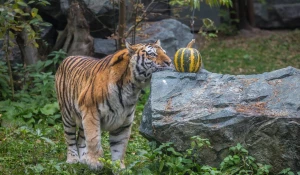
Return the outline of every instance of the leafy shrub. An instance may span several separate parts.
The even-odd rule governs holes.
[[[51,52],[48,56],[48,58],[50,58],[52,62],[53,66],[53,70],[51,71],[56,72],[56,70],[58,66],[62,61],[63,59],[67,57],[67,53],[65,52],[61,49],[60,50]]]
[[[222,21],[220,25],[218,26],[218,30],[223,34],[228,36],[232,36],[238,34],[238,30],[236,26],[232,23],[239,23],[239,20],[237,19],[231,19],[230,14],[234,14],[236,13],[235,11],[231,11],[229,12],[226,10],[220,10],[220,14],[219,16],[221,17]]]
[[[157,146],[156,142],[149,142],[149,149],[145,150],[139,150],[134,161],[124,169],[120,169],[120,161],[112,162],[109,157],[105,158],[100,158],[99,160],[104,163],[105,174],[113,173],[123,175],[127,174],[160,175],[187,175],[185,174],[194,175],[266,175],[270,174],[271,166],[258,163],[252,156],[248,155],[248,151],[239,143],[235,146],[229,149],[230,154],[221,162],[219,169],[214,167],[199,164],[197,160],[202,156],[198,154],[203,147],[210,148],[210,143],[207,139],[203,139],[197,136],[191,137],[191,147],[184,152],[180,153],[175,150],[171,142],[160,144],[162,145]],[[281,171],[278,175],[295,175],[295,174],[288,168]],[[300,175],[299,171],[297,175]]]
[[[0,100],[2,100],[9,97],[11,93],[10,90],[9,81],[9,77],[6,66],[6,63],[2,61],[0,61]]]
[[[55,58],[51,60],[39,61],[35,65],[30,65],[25,68],[21,65],[16,65],[14,68],[14,76],[18,78],[16,78],[15,83],[19,90],[15,92],[13,99],[11,98],[7,98],[6,100],[0,101],[0,112],[2,115],[2,124],[9,125],[13,123],[19,125],[30,125],[42,122],[52,125],[54,125],[56,121],[60,119],[59,107],[57,102],[55,89],[54,84],[55,79],[52,70],[54,70],[57,63],[66,55],[61,51],[59,51],[51,54]],[[3,97],[10,97],[6,86],[6,88],[0,90]],[[5,65],[0,60],[0,71],[3,70]],[[46,72],[45,70],[51,70]],[[5,78],[5,73],[3,77]],[[5,81],[6,79],[1,80]]]
[[[241,144],[237,144],[237,146],[229,148],[230,153],[222,162],[220,165],[220,169],[224,174],[229,175],[236,175],[234,174],[241,175],[251,175],[249,174],[264,175],[269,174],[269,170],[271,169],[271,165],[263,165],[259,163],[257,163],[254,157],[248,155],[248,151],[244,148],[243,148]]]
[[[119,162],[113,162],[108,159],[100,158],[100,162],[101,160],[105,166],[112,170],[113,173],[126,174],[130,173],[137,174],[149,175],[156,174],[164,175],[165,174],[180,175],[191,174],[189,175],[204,174],[218,174],[222,173],[215,168],[208,166],[202,166],[199,164],[197,162],[199,154],[194,154],[204,147],[208,147],[211,145],[207,139],[202,139],[197,136],[191,138],[191,148],[186,150],[184,153],[177,152],[174,148],[171,142],[161,144],[157,147],[156,142],[150,142],[148,150],[138,150],[137,157],[136,161],[134,161],[124,170],[120,169]]]
[[[42,30],[35,31],[32,27],[37,28],[44,26],[51,26],[51,24],[43,21],[42,17],[38,13],[38,8],[29,8],[29,5],[41,5],[45,6],[51,4],[46,0],[32,0],[28,2],[23,0],[9,0],[5,2],[3,0],[0,6],[0,16],[1,14],[0,23],[0,40],[4,39],[7,35],[6,41],[8,39],[12,41],[16,38],[15,35],[17,33],[22,32],[22,30],[26,30],[27,37],[28,37],[30,42],[37,48],[39,46],[36,40],[39,39],[39,34]],[[12,46],[14,43],[9,41],[9,45]],[[28,44],[30,43],[25,43]]]
[[[295,175],[295,173],[290,170],[292,169],[289,168],[285,168],[287,169],[283,169],[281,172],[280,171],[278,175]],[[300,172],[297,172],[297,175],[300,175]]]

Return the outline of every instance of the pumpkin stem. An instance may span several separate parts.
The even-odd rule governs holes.
[[[195,39],[192,39],[191,42],[190,41],[186,47],[187,48],[191,48],[194,43],[195,43]]]

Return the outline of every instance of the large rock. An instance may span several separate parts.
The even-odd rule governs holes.
[[[184,47],[193,39],[193,34],[190,32],[190,28],[184,24],[176,20],[172,19],[166,19],[161,21],[153,22],[146,22],[142,23],[141,28],[137,34],[135,39],[135,43],[152,43],[159,39],[160,39],[162,47],[170,58],[174,57],[175,53],[179,48]],[[110,54],[114,53],[116,49],[114,40],[106,39],[102,39],[96,38],[94,44],[95,51],[97,55],[100,54]],[[132,38],[128,37],[130,38],[125,39],[131,43]]]
[[[117,24],[118,20],[119,13],[118,10],[118,3],[116,0],[115,4],[115,8],[112,0],[100,0],[102,1],[96,0],[82,0],[83,2],[89,10],[89,12],[84,14],[90,23],[91,36],[92,35],[93,37],[104,38],[109,37],[112,33],[115,25]]]
[[[118,19],[118,3],[116,2],[114,8],[112,1],[108,0],[79,0],[77,1],[84,10],[84,15],[90,26],[91,34],[93,37],[97,37],[106,38],[112,34],[112,30]],[[49,0],[50,5],[44,6],[36,6],[39,8],[39,12],[42,17],[45,21],[50,22],[54,26],[56,30],[63,30],[67,23],[67,15],[70,5],[70,0]]]
[[[259,2],[254,3],[255,17],[256,26],[260,28],[269,28],[267,29],[275,28],[296,28],[300,27],[300,23],[297,21],[300,21],[300,15],[299,11],[300,5],[299,1],[295,0],[289,1],[275,1],[267,0],[267,3],[263,4]]]
[[[300,170],[300,70],[292,67],[288,67],[277,71],[255,75],[227,75],[212,73],[203,70],[199,73],[181,73],[169,71],[154,73],[151,82],[151,93],[147,104],[144,109],[142,122],[140,128],[140,132],[149,139],[155,140],[161,142],[174,142],[175,146],[178,150],[182,151],[188,148],[190,143],[189,139],[193,136],[199,136],[209,139],[213,148],[202,152],[202,163],[208,164],[214,166],[218,166],[221,161],[228,153],[229,147],[234,146],[239,142],[249,150],[250,155],[254,156],[259,162],[272,165],[273,167],[272,171],[277,172],[285,168],[289,167],[293,170]]]
[[[112,4],[110,0],[101,0],[103,1],[95,0],[83,0],[83,1],[86,5],[94,14],[98,15],[107,13],[112,10],[113,10],[113,2]]]
[[[52,24],[56,30],[63,30],[67,22],[67,11],[69,7],[69,3],[68,0],[49,0],[50,5],[45,5],[47,6],[41,5],[36,6],[39,10],[39,14],[42,16],[43,20]]]
[[[146,19],[144,20],[151,21],[158,21],[163,19],[167,19],[171,17],[170,16],[171,11],[170,6],[168,0],[161,0],[157,1],[149,0],[142,0],[142,3],[144,3],[144,6],[147,7],[149,8],[147,9],[151,9],[148,14]],[[147,6],[150,5],[149,7]]]
[[[23,62],[20,49],[19,48],[17,44],[13,45],[15,46],[9,48],[10,52],[9,56],[8,54],[9,59],[11,62],[12,66],[15,66],[17,64],[22,64]],[[0,60],[4,61],[5,63],[6,61],[6,55],[7,53],[5,52],[6,48],[4,47],[3,46],[4,42],[2,39],[0,42]],[[13,42],[15,42],[14,40]]]
[[[184,47],[193,39],[193,35],[190,30],[190,28],[186,25],[182,23],[177,20],[171,19],[160,20],[162,21],[152,22],[147,22],[143,24],[141,29],[140,30],[137,34],[135,43],[145,43],[154,42],[158,39],[160,39],[162,46],[166,51],[168,56],[172,58],[173,58],[175,53],[179,48]],[[130,41],[130,37],[128,40]]]
[[[114,54],[112,53],[116,52],[116,44],[115,40],[110,39],[106,39],[96,38],[94,40],[94,56],[98,58],[102,58],[110,54]]]

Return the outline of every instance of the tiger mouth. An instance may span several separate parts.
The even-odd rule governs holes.
[[[175,70],[175,68],[173,64],[169,65],[171,66],[165,66],[155,65],[155,71],[153,72],[157,72],[167,70]]]

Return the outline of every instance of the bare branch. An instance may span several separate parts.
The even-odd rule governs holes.
[[[140,20],[130,27],[126,33],[124,34],[124,38],[126,38],[132,33],[136,26],[138,26],[147,16],[148,8],[149,10],[150,6],[154,3],[154,0],[152,0],[146,8],[141,16],[142,17],[141,20]],[[150,13],[156,6],[157,5],[153,6],[151,10],[150,9]]]

